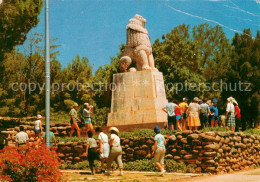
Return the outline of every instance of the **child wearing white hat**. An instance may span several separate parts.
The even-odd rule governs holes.
[[[42,121],[41,123],[42,117],[42,116],[38,114],[37,116],[37,120],[35,122],[35,131],[34,129],[35,133],[35,138],[38,138],[36,137],[41,138],[41,132],[43,131],[42,126]]]

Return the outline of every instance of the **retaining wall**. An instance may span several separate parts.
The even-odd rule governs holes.
[[[209,132],[203,133],[197,132],[183,131],[169,137],[169,141],[167,147],[166,158],[171,159],[189,164],[194,164],[197,166],[196,171],[201,172],[222,173],[242,170],[260,165],[260,136],[244,134],[243,133],[225,132]],[[152,137],[146,137],[142,138],[121,138],[121,142],[123,150],[123,162],[145,159],[150,159],[152,158],[151,154],[154,141]],[[83,155],[86,149],[86,142],[69,142],[67,143],[59,143],[58,148],[59,156],[63,162],[75,163],[86,160],[86,156]]]

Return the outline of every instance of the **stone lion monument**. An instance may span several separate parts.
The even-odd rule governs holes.
[[[123,57],[121,57],[119,65],[120,65],[120,69],[123,73],[128,71],[132,72],[146,70],[154,70],[159,71],[155,68],[154,64],[154,60],[152,52],[152,48],[149,37],[148,36],[148,32],[145,28],[146,19],[139,15],[135,15],[132,19],[129,20],[129,24],[126,26],[127,34],[127,38],[126,45]],[[136,67],[132,67],[128,69],[130,65],[131,65],[133,61],[136,63]]]

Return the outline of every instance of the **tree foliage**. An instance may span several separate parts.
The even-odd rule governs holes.
[[[232,40],[228,40],[223,30],[220,26],[211,26],[207,24],[197,25],[193,27],[184,24],[176,27],[170,32],[155,41],[153,45],[153,51],[156,67],[163,73],[166,86],[166,92],[168,100],[176,99],[180,101],[184,97],[188,97],[190,100],[197,96],[201,98],[218,98],[219,102],[220,113],[225,113],[225,105],[227,97],[232,96],[238,100],[242,113],[242,120],[251,122],[251,126],[260,120],[258,117],[260,99],[259,94],[259,81],[260,35],[259,31],[254,39],[249,29],[244,30],[244,34],[236,34]],[[114,57],[110,57],[110,63],[98,68],[95,73],[92,73],[92,68],[87,57],[75,56],[71,63],[63,67],[56,56],[60,53],[56,51],[55,38],[52,42],[51,61],[51,82],[52,86],[51,99],[51,112],[60,113],[68,112],[74,102],[80,103],[79,115],[81,115],[84,103],[87,102],[94,106],[94,111],[93,122],[97,125],[104,125],[107,121],[107,115],[110,111],[111,99],[111,84],[113,80],[113,74],[120,72],[119,67],[119,61],[124,51],[125,46],[123,43],[119,48],[119,53]],[[3,71],[2,81],[0,87],[0,115],[19,116],[34,115],[38,113],[44,114],[44,80],[45,76],[44,69],[44,59],[43,55],[44,49],[41,47],[42,37],[41,33],[28,36],[29,43],[27,48],[23,49],[23,52],[19,50],[6,51],[6,56],[2,63]],[[30,93],[26,90],[12,91],[13,82],[30,84],[31,83],[39,83],[41,88],[37,87],[34,91]],[[239,82],[250,83],[250,92],[229,89],[229,85],[222,87],[220,82],[227,83],[238,84]],[[245,89],[245,84],[242,89]]]
[[[25,0],[4,0],[0,6],[0,62],[2,61],[4,53],[9,52],[17,45],[21,45],[26,40],[26,36],[30,30],[38,24],[39,20],[38,16],[40,13],[42,8],[43,2],[42,0],[29,0],[31,1]]]

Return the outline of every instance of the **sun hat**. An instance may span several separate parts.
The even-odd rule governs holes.
[[[154,132],[155,130],[158,134],[160,132],[160,128],[157,124],[154,129]]]
[[[119,134],[119,130],[115,127],[111,127],[110,126],[109,131],[114,131],[118,134]]]
[[[218,101],[215,97],[212,101],[213,103],[217,103]]]
[[[90,104],[88,103],[84,103],[85,106],[88,106]]]
[[[200,101],[199,100],[198,97],[194,97],[193,101],[194,100],[196,102]]]
[[[39,114],[38,113],[37,118],[38,120],[42,118],[43,117]]]
[[[78,107],[78,105],[79,104],[75,103],[74,102],[73,107]]]

